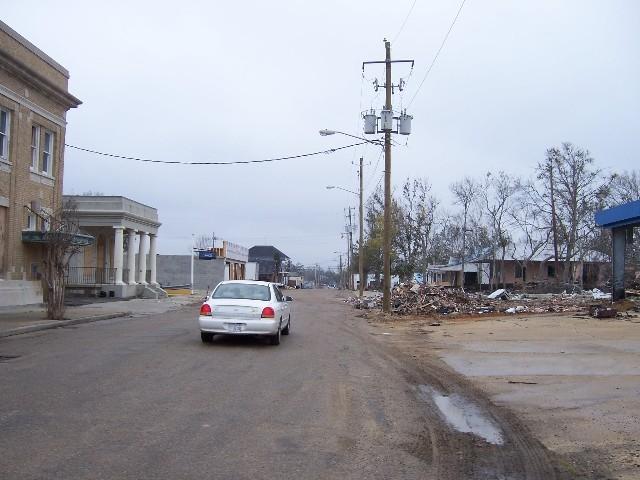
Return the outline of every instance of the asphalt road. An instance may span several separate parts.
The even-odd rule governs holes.
[[[438,364],[413,364],[409,356],[385,344],[385,338],[336,298],[335,291],[296,291],[291,335],[283,337],[280,347],[255,338],[216,338],[212,344],[201,344],[196,318],[198,307],[132,319],[117,319],[0,339],[0,479],[371,479],[375,478],[428,479],[557,479],[549,454],[509,415],[476,397],[479,406],[500,430],[505,443],[495,445],[473,434],[458,432],[449,425],[428,394],[434,387],[438,392],[478,394]]]

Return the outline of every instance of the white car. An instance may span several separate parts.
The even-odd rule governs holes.
[[[286,335],[290,334],[292,311],[291,307],[292,297],[284,296],[275,283],[257,281],[239,280],[220,282],[200,308],[199,321],[202,342],[206,343],[211,342],[215,334],[246,335],[260,335],[269,336],[271,345],[280,345],[281,334]]]

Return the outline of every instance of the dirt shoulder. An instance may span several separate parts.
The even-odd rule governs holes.
[[[368,313],[369,321],[373,332],[418,362],[427,363],[436,356],[487,395],[493,404],[513,412],[548,449],[560,455],[569,470],[586,473],[591,478],[635,479],[640,477],[640,421],[640,315],[622,319],[598,319],[571,314],[504,316],[490,318],[446,317],[442,318],[399,317],[385,318]]]

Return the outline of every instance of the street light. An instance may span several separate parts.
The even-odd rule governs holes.
[[[364,295],[365,278],[364,280],[363,245],[364,241],[363,224],[364,223],[363,218],[363,159],[361,156],[359,166],[359,194],[353,191],[339,186],[326,186],[327,190],[334,189],[338,189],[359,196],[359,251],[358,249],[359,257],[359,296],[361,299]]]
[[[318,132],[322,136],[328,136],[336,134],[340,134],[364,141],[365,142],[373,144],[379,146],[384,146],[382,140],[371,140],[361,137],[340,131],[325,129],[323,129]]]

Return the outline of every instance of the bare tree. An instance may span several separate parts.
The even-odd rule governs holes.
[[[609,206],[613,206],[638,200],[640,200],[640,172],[636,170],[629,172],[625,171],[619,174],[615,173],[611,176],[608,188],[608,202]]]
[[[365,219],[365,228],[364,257],[365,279],[371,271],[375,276],[376,284],[380,285],[381,274],[383,267],[383,212],[384,206],[382,189],[379,186],[372,194],[367,201]]]
[[[467,238],[469,214],[472,207],[478,196],[478,185],[475,180],[469,177],[465,177],[460,181],[454,183],[449,187],[455,198],[454,203],[462,208],[462,245],[460,255],[462,266],[462,271],[461,276],[460,285],[464,290],[465,266],[465,259],[467,252],[467,245],[466,238]]]
[[[194,248],[201,250],[207,250],[214,247],[214,240],[215,240],[213,236],[203,235],[199,235],[195,240],[194,244]]]
[[[45,300],[47,311],[47,318],[59,320],[64,318],[65,308],[64,302],[65,296],[66,276],[70,260],[81,248],[93,240],[89,237],[84,237],[88,243],[82,243],[79,228],[76,207],[72,204],[68,203],[50,214],[42,212],[35,212],[43,221],[44,256],[43,267],[43,278],[45,286]]]
[[[433,236],[435,231],[436,213],[439,203],[435,196],[431,195],[431,187],[427,180],[416,180],[414,186],[417,192],[418,203],[417,210],[415,217],[415,239],[417,246],[418,257],[417,264],[423,277],[423,283],[426,283],[427,269],[430,262],[434,260],[434,256],[433,247],[434,247]]]
[[[499,251],[501,263],[500,270],[500,278],[503,289],[505,285],[505,258],[507,249],[513,242],[511,234],[511,226],[512,214],[514,210],[516,194],[520,188],[520,181],[501,171],[496,176],[490,172],[486,173],[485,181],[480,193],[484,212],[489,220],[489,233],[492,243],[492,260],[494,273],[491,277],[492,288],[497,286],[496,275],[496,252]]]
[[[516,197],[516,206],[510,214],[515,234],[513,248],[516,260],[522,271],[524,286],[526,291],[526,273],[529,267],[529,262],[544,251],[549,245],[552,232],[548,225],[547,213],[543,206],[535,201],[537,195],[530,194],[536,191],[533,183],[524,184]],[[550,256],[541,264],[541,268],[552,257]]]
[[[400,198],[394,201],[393,209],[394,219],[393,223],[395,232],[392,238],[395,252],[397,253],[394,271],[400,276],[401,280],[405,281],[413,277],[417,261],[417,249],[418,245],[416,227],[416,223],[420,202],[418,186],[418,181],[407,178],[402,188],[402,192]]]
[[[603,185],[600,181],[601,171],[593,167],[593,159],[588,152],[565,141],[560,148],[552,148],[546,151],[547,160],[537,166],[538,179],[542,181],[537,196],[548,205],[551,215],[549,223],[552,229],[552,235],[557,236],[564,259],[564,267],[562,271],[563,282],[567,284],[573,277],[570,263],[577,258],[582,259],[596,230],[593,220],[593,214],[603,196]]]

